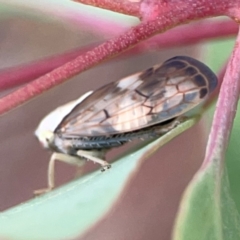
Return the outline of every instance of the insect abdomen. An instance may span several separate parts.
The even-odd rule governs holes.
[[[79,150],[111,149],[112,148],[121,146],[128,142],[130,142],[137,139],[141,139],[142,140],[158,137],[163,134],[177,126],[180,122],[178,119],[174,118],[158,124],[153,126],[148,127],[143,129],[126,133],[110,135],[111,136],[101,136],[85,137],[67,138],[69,139],[58,137],[58,139],[61,139],[62,143],[67,142],[69,143],[67,144],[72,146],[69,149],[69,154],[73,154]],[[59,141],[58,144],[59,146]]]

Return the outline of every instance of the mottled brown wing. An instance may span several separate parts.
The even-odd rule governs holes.
[[[94,136],[111,135],[119,133],[129,132],[160,123],[183,114],[201,103],[217,86],[217,79],[214,73],[204,64],[192,58],[188,57],[179,56],[168,60],[161,65],[157,65],[142,72],[130,76],[115,82],[110,83],[102,87],[91,94],[84,100],[77,105],[62,121],[55,131],[65,137]]]

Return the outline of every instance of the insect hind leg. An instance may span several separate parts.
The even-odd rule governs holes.
[[[111,166],[107,161],[106,161],[100,158],[103,158],[105,154],[105,151],[90,151],[82,150],[78,150],[77,153],[78,156],[81,157],[85,158],[101,165],[102,167],[101,171],[104,171],[112,167]]]

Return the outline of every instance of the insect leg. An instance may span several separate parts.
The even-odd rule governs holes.
[[[102,167],[101,171],[104,171],[112,167],[111,166],[108,162],[107,162],[99,158],[98,159],[98,154],[96,154],[96,152],[85,151],[83,150],[78,150],[77,153],[79,157],[83,157],[92,161],[96,163],[99,163]]]
[[[84,164],[84,161],[81,161],[81,159],[77,157],[72,156],[61,153],[53,153],[50,159],[48,169],[48,187],[43,189],[41,189],[34,191],[34,195],[40,195],[48,192],[52,190],[55,186],[55,161],[57,160],[63,162],[80,167],[81,166]]]

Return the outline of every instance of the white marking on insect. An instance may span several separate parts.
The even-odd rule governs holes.
[[[35,132],[35,136],[37,137],[44,147],[45,148],[49,148],[49,146],[48,139],[52,138],[54,130],[55,130],[65,116],[70,113],[75,106],[81,102],[88,96],[93,92],[91,90],[83,95],[78,99],[65,104],[57,108],[53,111],[48,114],[40,123],[38,127]]]
[[[54,152],[49,163],[48,178],[48,188],[36,192],[41,193],[51,190],[54,186],[54,166],[55,160],[58,160],[79,166],[83,163],[82,159],[88,159],[100,164],[103,170],[107,169],[111,166],[104,160],[106,151],[112,148],[120,146],[134,139],[144,139],[161,135],[177,126],[182,119],[189,114],[189,110],[191,110],[204,102],[209,95],[217,87],[217,79],[214,73],[204,64],[190,57],[179,56],[169,59],[163,63],[115,82],[110,83],[93,92],[89,92],[78,99],[62,106],[58,108],[44,118],[37,129],[35,134],[44,147],[51,149]]]

